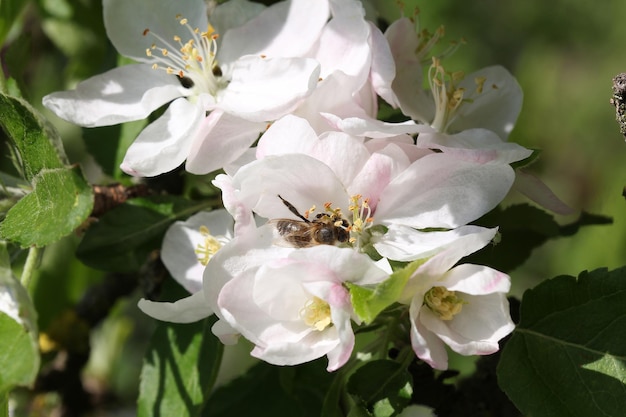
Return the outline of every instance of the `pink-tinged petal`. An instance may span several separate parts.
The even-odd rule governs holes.
[[[85,127],[107,126],[147,118],[152,111],[174,99],[185,95],[185,91],[175,75],[168,75],[163,71],[155,71],[149,65],[141,64],[136,64],[116,68],[102,74],[90,78],[78,84],[74,90],[56,92],[43,97],[43,105],[63,119],[78,125]]]
[[[375,215],[380,199],[381,195],[385,189],[396,175],[409,165],[408,158],[400,148],[391,144],[379,152],[372,154],[350,185],[348,191],[349,195],[361,195],[363,199],[368,199],[371,210]]]
[[[329,17],[329,8],[327,0],[292,0],[292,1],[276,3],[239,27],[233,28],[223,34],[222,42],[218,54],[218,61],[223,62],[232,62],[242,56],[250,54],[272,57],[291,57],[304,56],[311,48],[319,37],[321,32]]]
[[[164,237],[161,252],[161,259],[173,278],[189,292],[194,293],[202,289],[203,272],[205,267],[200,263],[198,255],[195,251],[199,244],[204,245],[205,238],[200,231],[201,226],[207,227],[211,235],[221,240],[222,245],[232,239],[233,219],[226,210],[217,210],[210,212],[200,212],[192,216],[184,222],[180,221],[174,223],[167,231]]]
[[[146,51],[154,42],[161,44],[151,33],[159,35],[163,39],[171,43],[170,49],[177,50],[181,47],[172,40],[177,35],[185,40],[190,38],[186,28],[180,24],[179,16],[188,19],[188,23],[191,27],[206,30],[208,23],[205,3],[201,0],[172,1],[162,0],[138,0],[134,1],[120,0],[103,0],[103,16],[107,35],[119,53],[139,61],[147,62]],[[144,35],[146,29],[149,29],[150,34]]]
[[[319,76],[319,65],[315,60],[302,58],[264,58],[257,56],[246,56],[237,60],[231,69],[232,77],[228,85],[220,94],[218,106],[226,112],[254,122],[260,122],[278,119],[296,108],[300,101],[309,94],[316,87]]]
[[[392,86],[402,112],[413,119],[422,123],[430,123],[435,117],[435,105],[432,96],[423,90],[422,65],[416,54],[418,46],[418,39],[414,22],[407,18],[397,20],[391,24],[385,33],[395,62],[396,70],[396,76],[393,81]]]
[[[271,125],[267,132],[262,136],[257,146],[257,158],[260,159],[268,155],[281,155],[298,153],[310,156],[323,162],[333,170],[344,184],[351,182],[354,177],[368,158],[369,154],[363,145],[361,140],[354,138],[340,132],[326,132],[319,137],[305,119],[291,115],[287,115]]]
[[[266,125],[259,122],[253,122],[225,113],[220,110],[215,110],[210,113],[208,117],[203,120],[199,128],[198,136],[194,141],[189,153],[185,167],[188,172],[201,175],[214,171],[235,160],[239,157],[252,145]]]
[[[156,302],[143,299],[139,300],[138,307],[146,314],[158,320],[177,323],[189,323],[201,320],[213,314],[213,310],[211,309],[206,301],[202,292],[197,292],[188,297],[181,299],[174,303],[166,302]]]
[[[457,293],[465,302],[461,311],[451,321],[443,321],[424,306],[420,315],[420,320],[426,328],[435,334],[454,351],[463,355],[484,355],[496,352],[499,348],[498,341],[513,331],[515,326],[510,318],[508,302],[504,294],[498,293],[476,296],[467,294]]]
[[[399,105],[398,100],[392,88],[392,83],[396,75],[396,68],[388,41],[380,30],[370,22],[370,34],[372,53],[372,60],[370,76],[372,85],[377,94],[393,107],[395,108]]]
[[[331,372],[337,370],[349,360],[353,350],[355,342],[355,337],[351,325],[351,308],[337,308],[331,309],[331,313],[333,325],[337,330],[337,335],[340,343],[332,350],[327,353],[328,361],[327,371]]]
[[[523,98],[522,90],[516,80],[503,66],[491,66],[467,75],[458,87],[465,89],[467,98],[471,98],[472,102],[461,105],[453,119],[449,124],[448,131],[457,132],[477,127],[484,128],[494,132],[503,140],[507,139],[514,126],[521,109]],[[476,85],[476,80],[479,76],[486,79],[481,93],[475,95]]]
[[[230,214],[234,220],[234,235],[238,236],[249,233],[253,233],[256,227],[252,212],[238,199],[238,195],[232,184],[232,178],[223,174],[219,174],[211,183],[222,190],[222,203],[224,207]]]
[[[283,343],[274,343],[266,345],[257,346],[252,350],[251,355],[272,364],[284,366],[295,365],[311,361],[323,356],[336,347],[339,342],[336,334],[337,330],[331,327],[322,332],[311,332],[304,338],[297,342]]]
[[[494,161],[507,164],[522,160],[528,157],[532,154],[532,150],[523,147],[517,143],[509,142],[503,142],[494,132],[484,129],[477,128],[465,130],[457,134],[451,135],[439,133],[429,133],[418,136],[416,146],[424,148],[437,149],[454,156],[479,163],[484,163]]]
[[[329,122],[339,130],[355,136],[363,136],[369,138],[389,138],[404,134],[412,134],[432,131],[431,127],[424,125],[417,125],[413,120],[397,123],[392,123],[380,121],[373,118],[365,117],[350,117],[342,119],[335,115],[328,113],[322,113],[322,116],[326,118]]]
[[[576,212],[556,196],[548,186],[537,177],[521,169],[517,169],[515,181],[513,187],[515,190],[521,193],[531,200],[540,205],[540,206],[560,215],[570,215]]]
[[[318,136],[305,119],[292,115],[286,115],[272,124],[262,136],[256,148],[256,158],[261,159],[269,155],[280,155],[292,153],[301,153],[308,154],[318,141]]]
[[[292,204],[302,214],[314,205],[321,211],[324,203],[331,203],[336,207],[342,207],[346,213],[349,199],[343,186],[330,168],[321,162],[306,155],[290,154],[279,156],[270,156],[252,163],[239,170],[233,179],[233,185],[240,190],[240,199],[257,214],[268,219],[285,218],[298,219],[289,210],[278,196],[279,195]]]
[[[198,128],[204,117],[204,110],[184,99],[180,98],[171,103],[167,110],[162,116],[145,128],[129,148],[121,165],[122,170],[131,175],[151,177],[170,171],[181,165],[188,156]]]
[[[341,248],[329,245],[320,245],[294,251],[289,254],[290,259],[310,264],[311,269],[311,277],[321,282],[322,288],[316,291],[309,282],[304,283],[308,291],[325,300],[335,303],[334,306],[341,307],[346,307],[344,297],[347,293],[341,292],[340,287],[330,286],[326,282],[340,283],[351,282],[361,285],[367,285],[381,282],[388,277],[389,273],[376,265],[369,257],[350,248]]]
[[[361,140],[341,132],[326,132],[321,135],[310,152],[310,155],[323,162],[332,169],[341,183],[346,184],[352,183],[366,163],[370,155]]]
[[[510,166],[503,164],[478,164],[453,158],[443,153],[426,156],[418,160],[393,180],[384,191],[377,209],[377,222],[388,224],[398,223],[419,229],[433,227],[454,228],[468,223],[478,218],[492,209],[505,197],[514,180],[514,172]]]
[[[237,331],[225,321],[220,319],[216,322],[215,322],[211,329],[213,334],[219,338],[220,342],[226,345],[233,345],[237,343],[241,334]]]
[[[510,279],[508,275],[494,269],[482,265],[462,264],[453,268],[437,281],[449,290],[454,291],[458,291],[473,295],[482,295],[494,293],[507,293],[511,285]]]
[[[410,320],[411,326],[410,335],[412,347],[417,357],[425,362],[435,369],[444,370],[448,369],[448,356],[443,342],[437,336],[422,325],[421,321],[421,317],[424,311],[422,307],[423,297],[417,297],[411,302],[410,311]]]
[[[498,229],[486,229],[475,226],[464,226],[448,231],[423,232],[403,225],[391,224],[386,233],[375,241],[374,246],[383,257],[400,261],[410,261],[430,257],[448,249],[445,255],[448,261],[440,263],[441,267],[445,271],[445,265],[453,265],[470,250],[474,251],[484,247],[493,237]],[[449,248],[459,246],[460,253],[453,253]]]
[[[442,246],[442,250],[432,257],[416,271],[416,279],[425,275],[438,278],[443,275],[463,258],[481,249],[491,242],[497,232],[497,228],[490,229],[474,226],[465,226],[456,229],[457,238]],[[456,233],[452,230],[451,233]]]

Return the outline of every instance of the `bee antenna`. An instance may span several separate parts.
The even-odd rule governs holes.
[[[310,223],[310,221],[299,213],[297,209],[289,202],[279,195],[277,195],[282,201],[289,210],[295,215],[300,218],[307,223]]]

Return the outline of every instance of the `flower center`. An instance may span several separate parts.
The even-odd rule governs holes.
[[[203,266],[207,265],[213,255],[222,247],[222,243],[215,237],[211,235],[209,229],[205,226],[200,226],[199,230],[204,239],[203,242],[198,244],[194,252],[198,255],[198,260]]]
[[[352,214],[352,224],[350,227],[350,231],[352,235],[350,239],[350,243],[356,243],[358,248],[360,245],[362,235],[366,229],[372,226],[374,219],[371,215],[371,209],[367,198],[363,199],[362,196],[357,194],[351,197],[349,208]]]
[[[228,82],[222,78],[221,70],[216,61],[217,39],[219,35],[215,33],[214,28],[209,24],[206,31],[202,32],[197,28],[192,28],[185,17],[177,15],[176,19],[186,32],[186,36],[174,36],[171,42],[146,28],[143,32],[143,36],[152,36],[156,40],[146,51],[146,55],[154,61],[152,68],[163,70],[167,73],[178,75],[184,88],[194,88],[196,93],[207,93],[215,96],[220,89]]]
[[[331,312],[329,304],[317,297],[314,297],[306,302],[305,305],[300,312],[300,316],[307,325],[314,328],[319,331],[322,331],[332,324],[331,317]]]
[[[445,132],[452,121],[461,105],[466,102],[472,102],[479,95],[483,93],[486,80],[484,77],[477,77],[474,81],[476,85],[476,89],[468,94],[463,87],[458,87],[458,83],[464,79],[465,75],[462,71],[452,72],[446,72],[440,62],[438,58],[433,57],[433,62],[429,70],[429,80],[436,108],[435,113],[435,118],[430,125],[439,132]],[[498,87],[494,84],[493,89]]]
[[[424,296],[424,303],[429,309],[443,320],[452,320],[456,314],[458,314],[462,309],[463,304],[465,303],[461,298],[457,297],[454,291],[448,291],[445,287],[438,286],[430,289]]]

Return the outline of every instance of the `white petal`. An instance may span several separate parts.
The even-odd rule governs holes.
[[[260,122],[274,120],[295,109],[299,102],[315,88],[319,77],[319,64],[312,59],[298,58],[263,58],[255,56],[246,56],[236,61],[232,68],[232,77],[227,87],[221,91],[218,106],[226,112],[251,121]]]
[[[234,232],[235,236],[254,232],[256,227],[251,210],[244,205],[239,199],[237,189],[236,191],[232,184],[232,178],[223,174],[219,174],[212,183],[222,191],[222,203],[224,207],[230,214],[234,220]]]
[[[236,344],[239,339],[240,334],[225,321],[220,318],[212,327],[212,332],[215,336],[219,338],[222,343],[226,345],[232,345]]]
[[[186,93],[175,75],[168,75],[163,71],[154,71],[149,65],[137,64],[120,67],[90,78],[78,84],[74,90],[56,92],[43,97],[43,104],[58,116],[68,121],[84,127],[91,127],[112,125],[146,118],[153,110]]]
[[[285,218],[297,219],[289,210],[277,195],[281,195],[302,213],[315,205],[321,209],[324,203],[330,202],[335,207],[340,207],[346,210],[349,203],[349,198],[345,190],[332,170],[321,162],[309,156],[297,154],[279,156],[270,156],[246,166],[239,170],[233,179],[234,186],[240,190],[240,199],[257,214],[268,219]]]
[[[426,328],[434,333],[453,350],[463,355],[482,355],[494,353],[499,349],[498,341],[513,331],[514,325],[510,318],[508,303],[504,294],[498,293],[476,296],[457,293],[465,302],[461,311],[450,321],[443,321],[426,308],[422,309],[420,319]]]
[[[483,295],[497,292],[502,293],[508,293],[511,283],[508,275],[496,270],[482,265],[462,264],[453,268],[438,281],[449,290],[453,291],[457,291],[473,295]]]
[[[259,160],[269,155],[281,155],[291,153],[299,153],[310,154],[312,149],[318,141],[318,136],[307,121],[305,119],[292,115],[286,115],[272,124],[260,139],[256,148],[256,155]]]
[[[370,74],[372,85],[377,94],[393,107],[398,107],[398,100],[392,88],[392,83],[396,75],[396,68],[388,41],[380,30],[370,22],[370,34],[372,53],[372,61]]]
[[[468,223],[478,218],[492,209],[504,198],[513,182],[514,173],[510,166],[502,164],[477,164],[450,157],[443,153],[425,156],[414,163],[391,182],[381,196],[376,215],[376,221],[385,224],[399,223],[419,229],[433,227],[454,228]]]
[[[257,55],[265,55],[269,57],[293,57],[304,56],[318,39],[321,31],[329,17],[329,9],[327,0],[294,0],[287,2],[279,2],[266,9],[257,16],[239,27],[233,28],[224,33],[218,56],[219,62],[232,62],[244,55],[252,54]]]
[[[523,147],[517,143],[509,142],[505,142],[492,131],[477,128],[465,130],[457,134],[451,135],[439,133],[428,133],[419,135],[416,143],[418,147],[442,150],[444,152],[467,160],[471,160],[480,163],[492,161],[508,164],[525,159],[532,154],[532,150]]]
[[[374,246],[383,257],[400,261],[409,261],[429,257],[451,246],[459,246],[461,252],[453,255],[449,250],[446,256],[450,260],[444,264],[454,265],[469,250],[474,251],[484,247],[493,237],[498,229],[486,229],[475,226],[464,226],[448,231],[422,232],[406,226],[394,224],[389,226],[387,233],[375,241]],[[467,242],[466,236],[477,242]]]
[[[215,110],[210,113],[208,117],[204,119],[199,129],[198,137],[194,141],[193,145],[190,150],[185,167],[188,172],[201,175],[215,171],[234,161],[244,153],[254,142],[265,127],[265,123],[251,122],[229,114],[225,114],[220,110]]]
[[[204,118],[204,112],[202,108],[189,102],[188,100],[181,98],[172,102],[165,113],[158,119],[145,128],[128,149],[121,167],[126,172],[132,175],[143,176],[155,176],[173,170],[183,163],[188,156],[195,136],[201,122]]]
[[[320,37],[318,49],[315,55],[316,60],[320,62],[322,68],[321,77],[325,78],[333,72],[340,71],[349,76],[351,81],[350,88],[354,92],[361,88],[367,79],[369,74],[372,57],[369,43],[370,27],[363,17],[362,6],[357,2],[345,2],[344,6],[348,4],[354,9],[347,13],[343,13],[339,16],[335,16],[325,27]],[[357,8],[362,10],[356,12]]]
[[[416,297],[412,302],[410,307],[411,327],[410,335],[412,347],[417,357],[425,362],[435,369],[444,370],[448,369],[448,357],[443,343],[436,334],[432,332],[422,325],[421,318],[424,312],[422,308],[423,297]]]
[[[175,35],[180,36],[184,42],[190,37],[186,28],[180,24],[179,16],[188,19],[188,23],[191,27],[206,30],[208,24],[205,3],[201,0],[172,1],[162,0],[103,0],[103,6],[104,24],[109,38],[119,53],[139,61],[147,62],[150,60],[146,56],[146,49],[150,48],[153,43],[157,43],[161,47],[165,46],[151,34],[157,34],[163,39],[171,43],[170,49],[177,49],[181,47],[173,41]],[[145,29],[149,29],[150,33],[144,35]]]
[[[523,194],[532,201],[549,210],[561,215],[569,215],[574,213],[574,210],[557,197],[552,190],[543,182],[538,178],[531,174],[521,169],[516,169],[516,178],[513,187],[515,190]]]
[[[429,123],[434,119],[435,111],[435,105],[432,96],[423,89],[422,66],[416,55],[418,40],[415,25],[408,17],[397,20],[391,24],[385,33],[385,37],[388,39],[396,67],[396,76],[392,83],[392,87],[403,113],[413,119],[422,123]]]
[[[138,307],[146,314],[158,320],[177,323],[188,323],[200,320],[210,316],[213,312],[205,300],[203,292],[197,292],[188,297],[179,300],[174,303],[166,302],[156,302],[143,299],[139,300]]]
[[[228,30],[242,25],[251,19],[259,15],[267,6],[256,2],[245,0],[231,0],[217,5],[210,15],[210,20],[215,29],[218,34],[222,34],[222,46],[225,38],[232,37],[232,34],[226,35]],[[232,48],[224,48],[229,50]]]
[[[295,115],[305,118],[309,122],[316,132],[321,133],[330,130],[337,130],[332,124],[327,117],[323,117],[322,113],[333,114],[339,118],[346,117],[368,117],[368,115],[362,103],[355,98],[354,93],[353,79],[347,75],[340,71],[336,71],[321,80],[311,95],[306,98],[298,107],[294,112]],[[369,116],[374,117],[374,112]]]
[[[458,88],[464,88],[467,96],[471,96],[472,102],[462,104],[447,129],[452,132],[457,132],[476,127],[484,128],[494,132],[505,141],[514,126],[521,109],[523,98],[522,90],[516,80],[503,66],[490,66],[468,75],[459,84]],[[482,76],[486,79],[482,93],[478,94],[471,94],[476,88],[475,79]]]
[[[380,121],[374,118],[350,117],[342,119],[332,114],[326,113],[321,114],[326,118],[338,129],[355,136],[363,136],[369,138],[388,138],[404,134],[412,134],[432,131],[431,127],[424,125],[417,125],[413,120],[399,123],[392,123]]]

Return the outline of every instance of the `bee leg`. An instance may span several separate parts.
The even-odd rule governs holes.
[[[310,221],[299,213],[297,209],[289,202],[279,195],[277,195],[282,201],[289,210],[295,215],[307,223],[310,223]]]

